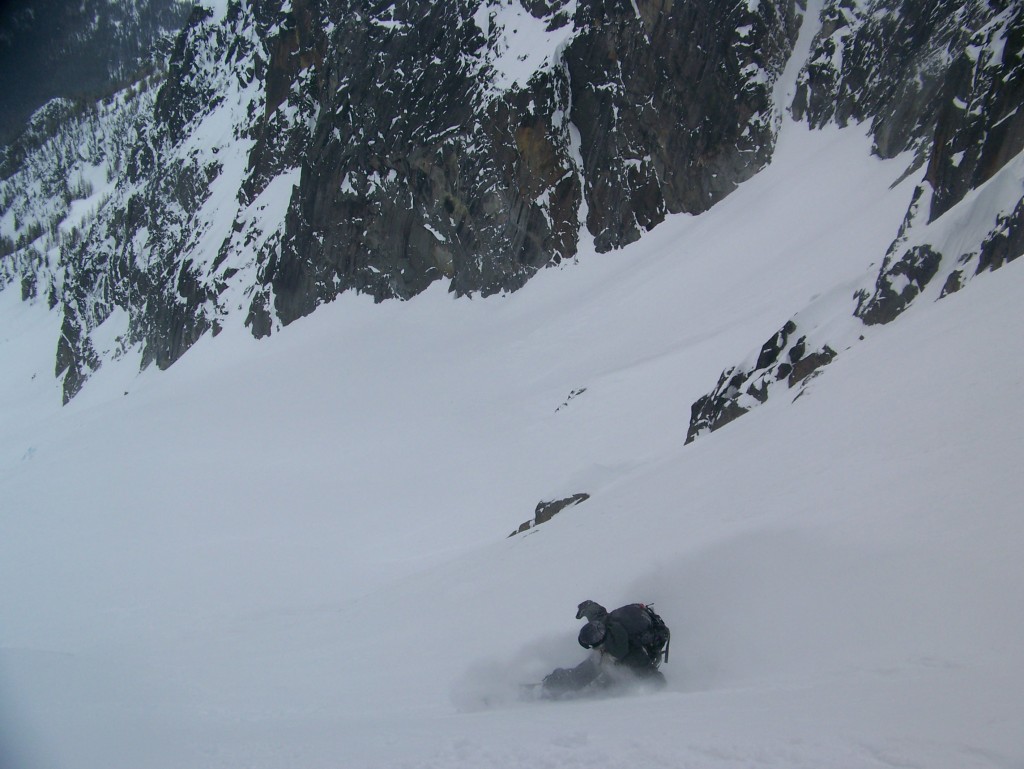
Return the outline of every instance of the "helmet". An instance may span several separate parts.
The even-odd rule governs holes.
[[[585,648],[594,648],[604,641],[606,634],[606,628],[603,622],[599,621],[589,621],[580,631],[578,637],[578,641],[581,646]]]

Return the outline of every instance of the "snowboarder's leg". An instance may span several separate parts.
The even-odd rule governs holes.
[[[544,696],[557,698],[584,688],[596,679],[600,671],[598,666],[591,657],[573,668],[561,668],[557,669],[543,679],[542,686]]]

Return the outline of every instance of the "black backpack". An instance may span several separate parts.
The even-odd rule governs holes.
[[[657,667],[662,661],[668,663],[670,640],[670,630],[660,616],[648,605],[642,605],[651,621],[651,627],[641,639],[644,649]]]

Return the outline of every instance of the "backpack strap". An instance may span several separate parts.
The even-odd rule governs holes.
[[[641,604],[645,610],[652,624],[652,630],[656,640],[664,639],[663,646],[658,653],[662,657],[663,661],[667,663],[669,659],[670,640],[671,636],[670,630],[660,616],[655,612],[650,604]]]

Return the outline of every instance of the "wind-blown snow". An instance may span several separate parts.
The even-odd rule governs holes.
[[[627,249],[543,271],[518,293],[484,300],[455,300],[438,286],[409,302],[377,304],[349,294],[259,343],[235,326],[202,341],[168,371],[137,374],[137,359],[105,364],[65,409],[51,373],[58,316],[7,288],[0,296],[0,740],[12,766],[96,769],[183,767],[705,767],[1012,767],[1024,764],[1019,718],[1024,709],[1020,451],[1024,429],[1020,259],[939,301],[922,302],[841,354],[795,403],[777,398],[724,429],[683,447],[690,407],[726,367],[814,300],[848,316],[853,294],[900,224],[914,181],[890,188],[907,163],[869,158],[870,139],[856,130],[814,132],[786,122],[771,166],[705,215],[674,217]],[[580,659],[574,607],[587,597],[609,605],[651,600],[674,631],[666,692],[568,703],[520,703],[516,686]],[[537,504],[580,491],[592,497],[523,535],[506,538]]]

